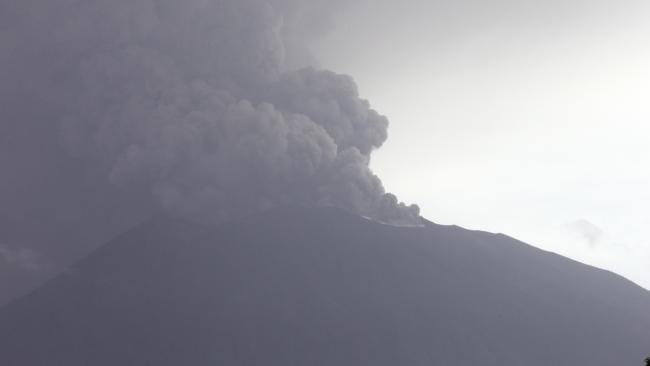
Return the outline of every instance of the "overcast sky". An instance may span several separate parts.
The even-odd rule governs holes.
[[[621,274],[650,289],[650,217],[647,210],[650,205],[650,104],[646,99],[650,91],[650,4],[646,1],[489,1],[465,0],[450,2],[416,0],[411,2],[361,0],[338,19],[334,32],[313,48],[323,67],[354,75],[363,97],[391,120],[388,142],[373,155],[372,166],[389,190],[407,202],[418,202],[425,217],[436,222],[505,233],[530,243]]]

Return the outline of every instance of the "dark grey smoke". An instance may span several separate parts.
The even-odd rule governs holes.
[[[54,264],[71,260],[65,248],[79,248],[91,242],[100,242],[158,210],[210,222],[235,218],[278,205],[290,204],[336,206],[388,223],[411,224],[419,222],[418,206],[406,206],[386,191],[368,166],[372,151],[385,142],[388,121],[360,97],[354,81],[346,76],[305,66],[314,65],[309,55],[308,43],[329,29],[332,14],[346,4],[342,1],[252,0],[25,0],[0,2],[0,200],[0,242],[20,243]]]
[[[34,102],[43,103],[50,112],[43,124],[59,124],[59,137],[69,153],[84,166],[101,171],[109,182],[123,189],[146,188],[156,204],[173,213],[192,216],[230,218],[280,204],[334,205],[387,222],[411,223],[418,219],[418,207],[399,204],[393,196],[386,195],[379,179],[367,168],[371,152],[385,141],[388,121],[359,97],[355,84],[349,77],[314,69],[286,70],[285,28],[304,29],[301,16],[314,16],[312,12],[324,4],[277,1],[237,0],[199,0],[83,1],[49,0],[10,5],[19,23],[3,28],[3,48],[16,51],[2,60],[10,88],[22,91]],[[296,36],[291,37],[291,47],[296,47]]]

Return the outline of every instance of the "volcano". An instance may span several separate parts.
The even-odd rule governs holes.
[[[381,224],[334,208],[291,208],[277,209],[213,228],[168,217],[156,217],[122,234],[29,295],[14,301],[0,310],[0,364],[10,366],[143,366],[271,365],[284,366],[406,366],[413,365],[550,366],[637,365],[650,351],[650,292],[617,275],[532,247],[507,236],[427,223],[422,227],[398,227]]]

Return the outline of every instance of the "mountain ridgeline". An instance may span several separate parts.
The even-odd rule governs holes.
[[[380,224],[333,208],[284,208],[253,216],[239,222],[212,228],[166,217],[157,217],[124,233],[37,290],[0,310],[0,364],[10,366],[206,366],[210,365],[343,366],[479,365],[484,366],[604,366],[637,365],[650,351],[650,293],[622,277],[532,247],[508,237],[429,223],[424,227],[397,227]]]

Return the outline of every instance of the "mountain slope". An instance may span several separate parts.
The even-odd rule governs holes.
[[[375,366],[444,365],[515,366],[636,365],[650,350],[650,293],[618,276],[533,248],[509,237],[430,224],[425,228],[400,228],[378,224],[335,209],[290,209],[275,210],[218,228],[208,228],[168,218],[156,218],[125,233],[38,290],[0,310],[0,364],[12,366],[271,365]]]

